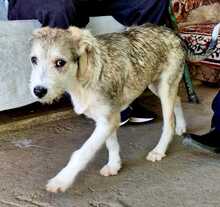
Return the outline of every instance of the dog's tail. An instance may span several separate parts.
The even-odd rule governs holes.
[[[195,53],[188,45],[184,40],[184,44],[185,42],[184,47],[186,48],[187,54],[187,60],[189,60],[191,62],[197,62],[203,60],[213,53],[215,49],[218,42],[218,37],[220,30],[220,23],[218,23],[214,28],[212,34],[211,41],[210,39],[209,45],[206,50],[199,53]]]

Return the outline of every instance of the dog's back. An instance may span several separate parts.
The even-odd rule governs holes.
[[[96,37],[100,46],[102,64],[104,65],[101,78],[104,83],[105,87],[109,84],[112,87],[110,91],[114,91],[117,96],[121,93],[126,97],[133,99],[133,96],[139,96],[146,88],[150,84],[160,78],[162,71],[166,70],[168,65],[172,64],[172,61],[178,62],[181,66],[185,60],[185,52],[181,45],[181,41],[173,32],[166,28],[153,25],[144,25],[142,26],[132,27],[122,33],[117,33],[101,35]],[[182,73],[183,67],[172,67],[174,77],[176,74]],[[129,95],[125,94],[129,92]],[[129,101],[128,99],[123,101]]]

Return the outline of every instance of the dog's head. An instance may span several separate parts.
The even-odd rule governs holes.
[[[33,95],[35,97],[42,102],[51,102],[55,99],[59,98],[69,87],[73,87],[76,82],[88,81],[91,77],[91,70],[93,59],[92,61],[91,55],[93,52],[93,48],[95,43],[95,39],[88,30],[83,30],[75,27],[71,27],[66,30],[46,27],[37,30],[33,33],[32,44],[32,48],[31,52],[30,59],[32,66],[32,71],[30,83],[30,88]]]

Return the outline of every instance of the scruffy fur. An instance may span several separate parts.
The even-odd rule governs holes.
[[[61,95],[66,90],[71,96],[76,114],[84,114],[96,121],[96,127],[93,133],[83,145],[81,148],[73,153],[69,162],[54,178],[49,181],[46,187],[48,191],[52,192],[65,191],[74,181],[78,173],[85,168],[87,164],[101,147],[105,142],[109,153],[109,161],[100,171],[101,175],[105,176],[116,175],[121,167],[121,161],[119,153],[119,146],[116,133],[119,126],[120,118],[120,112],[124,109],[144,91],[148,87],[160,98],[161,102],[164,122],[162,134],[159,142],[155,148],[147,155],[146,159],[152,161],[159,161],[164,157],[168,146],[173,137],[175,131],[180,135],[185,132],[185,123],[181,106],[180,99],[177,95],[178,87],[180,81],[183,73],[183,68],[185,61],[185,52],[181,45],[181,40],[171,31],[163,27],[147,25],[128,28],[126,32],[101,35],[95,37],[87,30],[71,27],[67,30],[44,28],[37,30],[33,35],[33,44],[31,57],[37,57],[37,63],[33,65],[30,87],[34,96],[33,90],[37,86],[43,86],[48,90],[46,95],[38,100],[42,102],[50,102]],[[57,59],[62,59],[66,61],[66,64],[60,68],[55,67],[55,63]]]

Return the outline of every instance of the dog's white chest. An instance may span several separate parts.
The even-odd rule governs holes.
[[[94,103],[96,98],[95,94],[91,93],[93,92],[89,90],[84,90],[83,88],[79,87],[80,88],[74,89],[76,90],[70,92],[72,103],[74,107],[74,111],[78,114],[84,114],[92,118],[91,115],[91,111],[90,109],[93,104]]]
[[[74,106],[74,111],[78,114],[84,114],[88,117],[94,119],[92,120],[97,120],[109,111],[109,107],[108,104],[104,104],[97,95],[94,91],[88,90],[80,90],[78,91],[70,92],[71,97],[73,106]]]
[[[83,98],[79,96],[78,97],[76,96],[72,96],[71,94],[71,99],[74,107],[74,111],[78,114],[84,114],[86,111],[88,107],[88,103],[87,102],[86,97]]]

